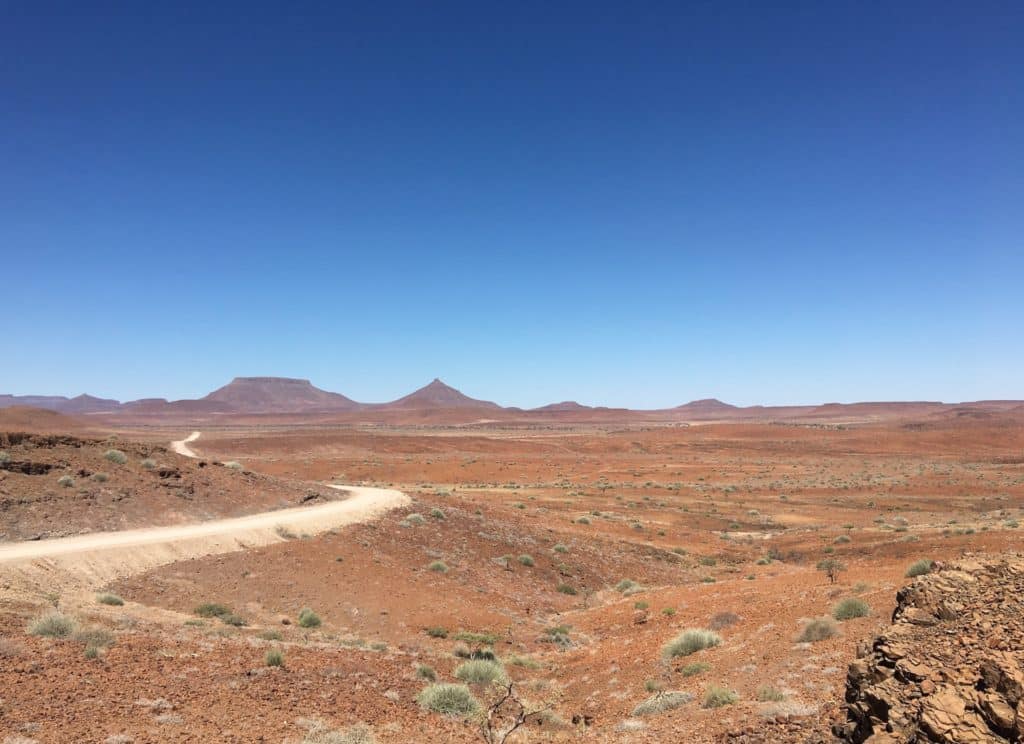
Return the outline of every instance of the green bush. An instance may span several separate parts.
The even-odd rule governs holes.
[[[561,554],[569,553],[569,549],[565,544],[558,543],[552,547],[554,551]]]
[[[302,609],[299,613],[298,618],[298,625],[303,628],[315,628],[320,626],[322,622],[320,617],[311,609],[307,607]]]
[[[842,600],[834,607],[832,617],[839,621],[844,621],[856,618],[865,617],[870,613],[870,607],[866,602],[860,599],[854,598],[848,598]]]
[[[437,560],[432,562],[428,565],[428,569],[434,572],[441,573],[447,573],[449,569],[445,562]]]
[[[115,449],[109,449],[103,454],[104,458],[113,463],[122,465],[128,462],[128,456],[122,451]]]
[[[436,671],[428,665],[422,664],[418,664],[416,670],[417,677],[430,682],[436,681],[437,677]]]
[[[110,593],[101,593],[96,596],[97,602],[105,605],[116,606],[124,606],[124,600],[116,594]]]
[[[55,638],[65,638],[71,635],[76,627],[75,621],[70,617],[55,611],[38,617],[31,622],[28,628],[28,633],[37,636]]]
[[[11,458],[8,452],[4,451],[0,451],[0,464],[5,464],[10,462]]]
[[[628,591],[640,588],[640,584],[637,582],[630,579],[623,579],[617,583],[615,587],[616,591],[624,594]]]
[[[226,625],[237,627],[243,627],[247,625],[246,620],[240,616],[232,613],[228,613],[218,616],[219,620]]]
[[[695,676],[711,669],[710,664],[703,662],[695,662],[685,665],[680,671],[684,677]]]
[[[425,524],[426,520],[421,514],[417,513],[411,513],[404,519],[408,522],[413,525],[419,526]]]
[[[217,603],[203,603],[194,608],[194,614],[206,618],[213,618],[231,614],[231,609],[224,605]]]
[[[223,463],[224,466],[230,469],[235,470],[242,470],[243,468],[242,464],[236,461],[228,461]]]
[[[526,554],[521,554],[517,559],[520,564],[527,567],[531,567],[535,565],[534,559],[530,555]]]
[[[723,687],[712,685],[708,689],[705,695],[703,703],[703,707],[708,708],[717,708],[733,704],[738,700],[738,696],[732,691]]]
[[[480,633],[468,631],[460,631],[453,636],[454,640],[475,644],[493,646],[499,640],[495,634],[488,632],[484,632]]]
[[[157,464],[156,461],[150,458],[145,458],[139,463],[143,468],[149,470],[156,468]]]
[[[258,636],[261,640],[272,641],[281,641],[283,637],[282,633],[275,629],[267,629],[259,633]]]
[[[572,586],[566,583],[562,583],[557,586],[557,591],[560,593],[572,596],[574,596],[577,594],[577,590]]]
[[[688,629],[667,644],[663,649],[663,656],[668,659],[691,655],[702,650],[720,645],[722,640],[718,634],[710,630],[696,629]]]
[[[265,655],[265,665],[271,667],[284,667],[284,654],[282,650],[277,648],[268,649]]]
[[[479,704],[466,685],[445,683],[436,683],[429,685],[420,692],[416,699],[419,705],[427,710],[444,715],[456,717],[470,717],[479,711]]]
[[[63,475],[58,479],[57,484],[65,488],[71,488],[74,484],[74,479],[69,475]]]
[[[90,477],[95,481],[99,483],[104,483],[108,481],[109,477],[106,473],[102,472],[97,472]]]
[[[506,674],[500,662],[481,659],[472,659],[461,664],[454,670],[454,676],[461,681],[472,684],[488,685],[495,682],[503,682],[506,678]]]
[[[668,691],[666,692],[657,692],[634,708],[632,715],[637,716],[649,716],[677,708],[693,700],[693,695],[686,692]]]
[[[439,508],[434,507],[430,511],[430,516],[436,519],[441,520],[445,519],[445,513]]]
[[[786,698],[784,693],[770,686],[761,686],[757,692],[757,699],[761,702],[783,702]]]
[[[426,628],[426,632],[428,636],[436,638],[447,638],[449,633],[448,629],[443,627],[436,626]]]
[[[928,574],[932,571],[934,563],[929,559],[923,559],[915,562],[909,566],[906,572],[906,577],[911,578]]]
[[[805,626],[799,638],[799,642],[816,642],[834,637],[838,634],[838,630],[834,622],[828,618],[815,618],[808,622]]]

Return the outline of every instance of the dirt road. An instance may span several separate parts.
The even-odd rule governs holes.
[[[201,432],[197,431],[193,431],[189,436],[182,440],[177,440],[170,443],[171,449],[178,454],[192,458],[198,458],[197,454],[186,445],[191,442],[199,438]]]
[[[75,577],[93,584],[102,583],[175,561],[270,544],[305,534],[311,535],[347,525],[371,520],[392,509],[410,503],[409,497],[397,490],[355,486],[328,485],[349,494],[347,499],[200,523],[87,534],[73,537],[23,542],[0,545],[0,573],[19,576],[36,584],[55,580],[58,575]],[[174,451],[188,457],[198,457],[186,444],[199,438],[200,432],[193,432],[188,438],[170,443]]]

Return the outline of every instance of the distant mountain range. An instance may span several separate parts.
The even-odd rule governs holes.
[[[76,397],[0,395],[0,408],[27,406],[76,415],[108,415],[145,418],[229,416],[298,415],[336,416],[388,420],[429,421],[432,412],[446,412],[452,421],[515,419],[602,421],[607,420],[710,421],[723,420],[788,420],[819,421],[866,420],[940,415],[959,416],[975,413],[1021,412],[1024,401],[985,401],[950,404],[930,401],[894,402],[831,403],[815,406],[761,406],[739,407],[714,399],[695,400],[673,408],[643,411],[586,406],[570,400],[527,410],[505,407],[493,402],[472,398],[437,379],[410,394],[388,403],[360,403],[346,396],[315,387],[309,380],[277,377],[240,377],[199,399],[171,401],[159,398],[122,402],[83,394]]]

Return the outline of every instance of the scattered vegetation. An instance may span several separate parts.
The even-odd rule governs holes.
[[[456,717],[470,717],[479,711],[480,705],[465,684],[435,683],[429,685],[420,692],[416,699],[418,704],[425,709],[439,714]]]
[[[527,567],[531,567],[535,565],[534,559],[530,555],[526,554],[518,555],[518,562],[522,565]]]
[[[504,682],[506,678],[504,669],[500,662],[481,659],[472,659],[461,664],[454,670],[454,676],[461,681],[469,684],[486,685],[498,682]]]
[[[376,740],[370,728],[361,723],[337,730],[330,729],[327,725],[320,721],[312,721],[308,724],[308,734],[302,739],[302,744],[375,744]]]
[[[416,674],[418,678],[426,681],[433,682],[437,681],[437,675],[435,670],[427,664],[418,664],[416,668]]]
[[[734,692],[726,688],[717,685],[713,685],[708,688],[704,697],[703,704],[703,708],[717,708],[733,704],[738,700],[738,695]]]
[[[690,629],[685,631],[663,647],[663,656],[668,659],[691,655],[702,650],[720,645],[722,640],[718,634],[710,630],[698,629]]]
[[[830,583],[835,583],[840,573],[846,570],[846,566],[839,560],[835,558],[827,558],[818,562],[817,566],[817,570],[824,572],[828,578]]]
[[[71,488],[74,484],[74,479],[69,475],[63,475],[58,479],[57,484],[65,488]]]
[[[217,618],[222,616],[231,614],[231,609],[223,604],[215,603],[203,603],[194,608],[194,614],[200,617],[207,618]]]
[[[303,609],[299,612],[298,619],[298,625],[303,628],[314,628],[319,627],[322,623],[322,621],[318,614],[308,607]]]
[[[266,666],[271,667],[284,667],[284,654],[282,650],[278,648],[274,648],[267,650],[264,659]]]
[[[784,693],[770,686],[761,686],[757,692],[757,699],[761,702],[783,702],[786,698]]]
[[[709,670],[711,668],[710,664],[703,662],[695,662],[686,665],[681,668],[680,672],[684,677],[695,676]]]
[[[40,616],[33,620],[28,627],[28,633],[37,636],[53,638],[65,638],[71,636],[77,626],[74,619],[66,615],[53,611]]]
[[[731,626],[738,622],[740,618],[737,614],[730,612],[719,612],[711,617],[708,627],[712,630],[720,630]]]
[[[908,568],[905,575],[906,577],[911,578],[928,574],[933,570],[934,562],[929,559],[921,559],[911,564]]]
[[[838,635],[838,629],[834,622],[829,618],[816,618],[809,621],[805,626],[799,637],[799,642],[816,642],[828,639]]]
[[[101,593],[96,596],[96,601],[101,604],[113,606],[124,606],[124,600],[118,595],[111,593]]]
[[[842,600],[834,607],[832,617],[839,621],[844,621],[856,618],[865,617],[870,613],[870,607],[866,602],[857,598],[848,598]]]
[[[435,560],[428,565],[428,570],[439,573],[447,573],[449,569],[446,563],[440,560]]]
[[[105,459],[116,464],[123,465],[127,463],[128,459],[127,455],[122,451],[115,449],[108,449],[103,455]]]
[[[657,692],[634,708],[632,715],[637,716],[647,716],[662,713],[679,707],[691,701],[694,697],[690,693],[675,691]]]

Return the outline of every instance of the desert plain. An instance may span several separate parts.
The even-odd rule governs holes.
[[[614,412],[532,417],[414,413],[339,417],[302,415],[168,416],[75,415],[18,406],[0,413],[0,742],[474,742],[500,741],[519,742],[833,741],[843,721],[847,668],[890,623],[898,589],[913,581],[911,565],[939,566],[967,557],[1012,554],[1020,549],[1024,508],[1024,416],[1013,406],[970,406],[932,411],[850,412],[809,418],[620,416]],[[110,534],[206,524],[209,534],[156,534],[119,547]],[[424,694],[435,685],[457,685],[453,706],[442,710]],[[90,537],[92,541],[58,554],[52,546]],[[243,528],[229,520],[270,514]],[[331,505],[366,497],[359,510]]]

